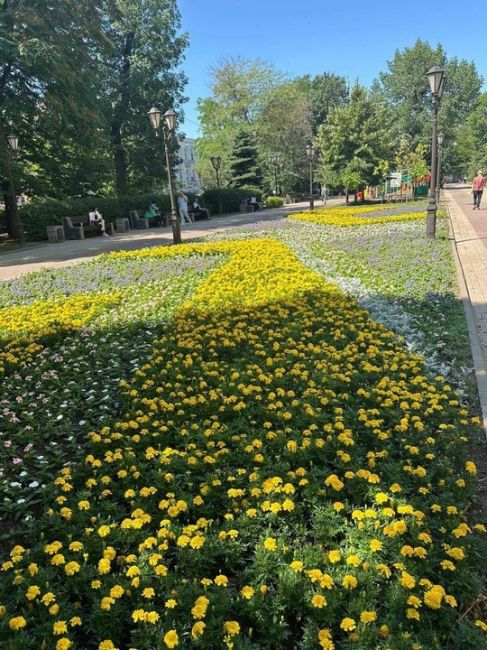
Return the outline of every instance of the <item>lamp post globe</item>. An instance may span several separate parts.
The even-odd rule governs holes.
[[[215,171],[217,171],[220,169],[221,165],[221,157],[219,156],[212,156],[210,159],[212,165]]]
[[[426,74],[429,82],[431,94],[434,95],[440,96],[440,98],[443,93],[445,76],[445,68],[442,66],[433,66]]]
[[[7,138],[9,145],[12,151],[15,152],[18,150],[19,139],[18,136],[12,133]]]
[[[164,114],[164,118],[167,128],[169,132],[173,132],[175,129],[176,120],[176,116],[174,112],[171,110],[167,110]]]
[[[154,106],[149,110],[148,115],[149,119],[152,126],[155,130],[158,130],[160,126],[162,112],[157,108]]]

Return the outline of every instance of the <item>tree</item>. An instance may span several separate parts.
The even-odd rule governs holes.
[[[303,190],[302,183],[308,169],[305,153],[306,146],[310,143],[312,137],[311,118],[311,104],[307,96],[303,82],[299,79],[289,82],[284,82],[272,88],[268,93],[264,104],[255,121],[258,140],[258,147],[262,161],[269,161],[270,156],[278,154],[280,158],[280,184],[286,192]],[[266,169],[265,182],[268,189],[272,191],[274,187],[274,166],[268,162]]]
[[[147,111],[154,104],[177,111],[184,99],[182,94],[186,81],[185,75],[177,70],[188,42],[187,35],[179,35],[180,17],[176,0],[111,0],[107,3],[103,23],[106,39],[111,45],[108,55],[100,58],[99,63],[102,79],[102,96],[114,162],[117,194],[122,195],[128,192],[130,181],[134,187],[149,184],[158,177],[163,161],[160,144],[156,143],[146,117]],[[139,161],[137,165],[130,165],[135,160]]]
[[[231,171],[229,163],[238,133],[243,129],[257,129],[255,124],[270,93],[285,78],[272,65],[259,59],[249,60],[239,57],[235,58],[221,58],[212,71],[211,96],[198,100],[198,106],[201,135],[197,143],[198,161],[198,172],[204,184],[213,186],[215,175],[210,163],[211,156],[220,156],[222,160],[221,178],[223,184],[230,183]]]
[[[362,87],[357,84],[351,91],[349,103],[331,110],[326,123],[319,128],[316,145],[320,154],[321,168],[318,175],[325,182],[333,179],[345,189],[348,198],[348,192],[369,184],[375,184],[383,180],[384,173],[392,156],[392,148],[390,134],[390,116],[384,104]]]
[[[311,112],[310,121],[313,134],[316,134],[320,125],[326,122],[331,109],[341,106],[348,101],[349,93],[348,82],[346,78],[330,72],[325,72],[312,77],[308,75],[301,78],[306,88],[306,93],[311,106]]]
[[[458,141],[457,149],[461,163],[458,165],[471,176],[475,175],[479,169],[485,171],[487,168],[487,93],[483,93],[479,98],[476,106],[467,119],[464,125],[459,129],[457,141]]]
[[[99,25],[97,3],[90,0],[80,13],[78,3],[70,0],[60,3],[54,0],[3,0],[0,4],[0,119],[1,180],[6,206],[6,223],[8,232],[22,243],[24,231],[16,209],[16,194],[6,139],[7,131],[13,129],[20,135],[24,168],[21,184],[29,185],[29,171],[40,168],[49,154],[49,148],[36,146],[42,137],[42,130],[49,121],[54,128],[50,131],[51,143],[61,144],[65,133],[78,142],[78,127],[85,121],[94,101],[93,82],[93,68],[90,58],[90,44]]]
[[[425,152],[428,157],[431,145],[431,118],[432,104],[426,72],[434,65],[445,65],[446,82],[439,115],[440,127],[445,136],[443,151],[443,162],[445,171],[451,171],[459,159],[455,151],[458,130],[475,105],[483,82],[474,63],[454,58],[449,59],[443,47],[439,44],[434,48],[428,43],[418,39],[413,47],[397,50],[392,60],[387,63],[388,70],[379,74],[379,81],[374,84],[373,92],[389,103],[393,111],[395,136],[399,138],[403,133],[411,137],[413,148],[420,144],[425,145]]]
[[[258,160],[258,154],[254,136],[247,130],[242,128],[238,133],[236,137],[230,163],[230,167],[231,185],[237,188],[248,186],[260,187],[262,183],[262,175]]]

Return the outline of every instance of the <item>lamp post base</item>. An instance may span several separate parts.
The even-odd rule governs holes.
[[[311,211],[314,210],[314,199],[312,198],[310,198],[310,204],[309,208]]]
[[[173,235],[173,244],[179,244],[182,242],[181,237],[180,222],[177,213],[174,208],[171,212],[170,221],[172,229]]]

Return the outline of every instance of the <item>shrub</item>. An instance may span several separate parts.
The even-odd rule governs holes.
[[[268,207],[273,208],[282,207],[284,203],[284,201],[282,197],[276,196],[268,196],[265,201],[265,206]]]
[[[46,239],[46,226],[55,225],[62,223],[62,218],[66,216],[75,217],[81,215],[87,215],[90,209],[96,206],[108,222],[120,217],[127,217],[130,209],[145,210],[153,200],[162,212],[170,212],[170,197],[166,194],[151,193],[122,197],[88,197],[63,201],[57,200],[46,200],[32,203],[18,208],[29,241],[40,241]]]
[[[220,190],[222,207],[222,213],[239,212],[241,202],[254,195],[260,203],[262,199],[262,192],[258,188],[251,186],[247,186],[240,188],[224,188]],[[219,195],[217,189],[208,189],[201,195],[203,204],[209,208],[212,214],[218,214],[219,210]]]

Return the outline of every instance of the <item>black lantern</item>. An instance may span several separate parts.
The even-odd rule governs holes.
[[[444,88],[445,74],[445,68],[442,66],[434,66],[426,73],[429,83],[431,92],[433,96],[441,97],[443,93]]]
[[[176,115],[175,114],[172,110],[167,110],[164,115],[164,118],[167,128],[169,132],[173,132],[175,128],[176,119]]]
[[[162,112],[157,108],[153,106],[148,113],[148,115],[150,122],[152,126],[155,130],[158,130],[160,126]]]

